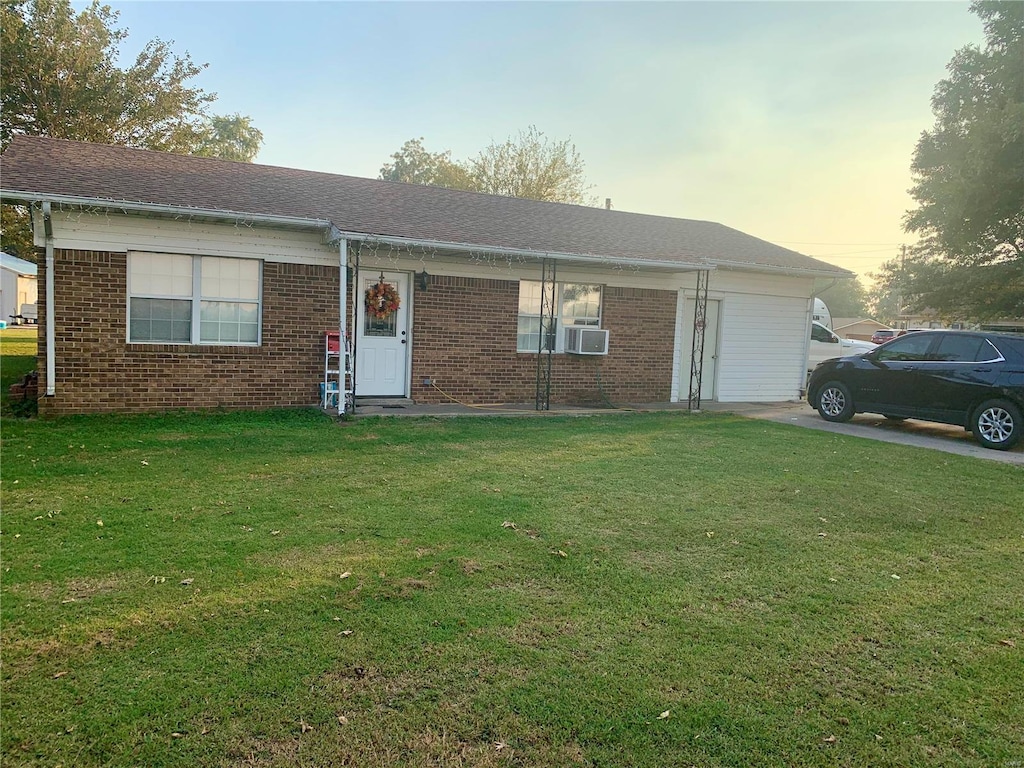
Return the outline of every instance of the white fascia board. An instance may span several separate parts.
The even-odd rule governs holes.
[[[731,261],[723,259],[714,258],[710,262],[721,269],[760,272],[798,276],[831,278],[835,279],[852,278],[857,275],[851,271],[836,267],[832,270],[757,264],[757,263]]]
[[[618,257],[550,251],[544,251],[464,243],[458,243],[412,238],[396,237],[346,231],[339,231],[339,236],[352,241],[370,241],[407,248],[419,248],[470,253],[482,253],[538,259],[549,259],[602,264],[612,266],[657,268],[661,270],[686,271],[713,270],[714,266],[708,263],[690,263],[671,261]]]
[[[249,213],[236,211],[177,206],[140,202],[123,201],[12,190],[0,190],[0,196],[7,201],[13,200],[26,203],[49,202],[55,205],[86,209],[95,208],[124,213],[145,213],[157,216],[172,217],[188,217],[221,221],[242,221],[273,227],[324,230],[332,235],[338,231],[330,220]]]

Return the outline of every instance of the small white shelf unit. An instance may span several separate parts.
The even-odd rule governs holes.
[[[351,346],[347,334],[342,334],[338,331],[325,331],[324,336],[324,373],[320,393],[321,406],[324,410],[335,408],[340,415],[351,410],[353,395],[353,375]]]

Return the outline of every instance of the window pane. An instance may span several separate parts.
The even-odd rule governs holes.
[[[260,264],[259,260],[212,257],[203,257],[201,267],[202,276],[201,283],[201,290],[204,298],[242,299],[259,300],[259,274]]]
[[[883,361],[920,361],[925,359],[925,355],[934,338],[932,335],[913,333],[892,342],[878,350],[876,359]]]
[[[190,341],[191,313],[191,301],[183,300],[132,298],[130,304],[130,316],[129,320],[130,340],[134,342],[163,342],[186,343]]]
[[[562,318],[569,324],[599,325],[601,297],[601,286],[584,284],[564,284],[562,295]],[[594,322],[576,323],[568,322],[577,318]]]
[[[982,338],[971,336],[962,336],[955,334],[949,334],[942,338],[932,359],[940,361],[955,362],[973,362],[985,359],[979,355],[983,345],[988,343]]]
[[[541,283],[532,281],[520,281],[519,286],[519,314],[539,316],[541,309]]]
[[[153,254],[147,253],[132,253],[129,262],[129,278],[130,292],[135,295],[143,294],[163,296],[192,296],[192,257],[185,255]]]
[[[258,339],[258,305],[233,302],[219,302],[203,301],[200,306],[200,343],[256,343]]]

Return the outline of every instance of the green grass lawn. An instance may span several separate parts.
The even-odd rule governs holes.
[[[367,419],[338,424],[314,411],[4,421],[2,464],[2,753],[9,766],[1019,766],[1024,758],[1024,600],[1024,474],[1019,467],[722,415],[636,414],[578,418]]]

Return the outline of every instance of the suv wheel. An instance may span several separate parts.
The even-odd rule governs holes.
[[[853,402],[849,390],[845,384],[837,381],[832,381],[825,384],[819,389],[815,399],[815,406],[822,418],[831,422],[842,422],[849,421],[854,414]]]
[[[1021,438],[1022,418],[1020,410],[1012,403],[1006,400],[997,399],[984,402],[974,412],[971,424],[972,432],[979,443],[985,447],[1000,450],[1006,450],[1014,446]]]

